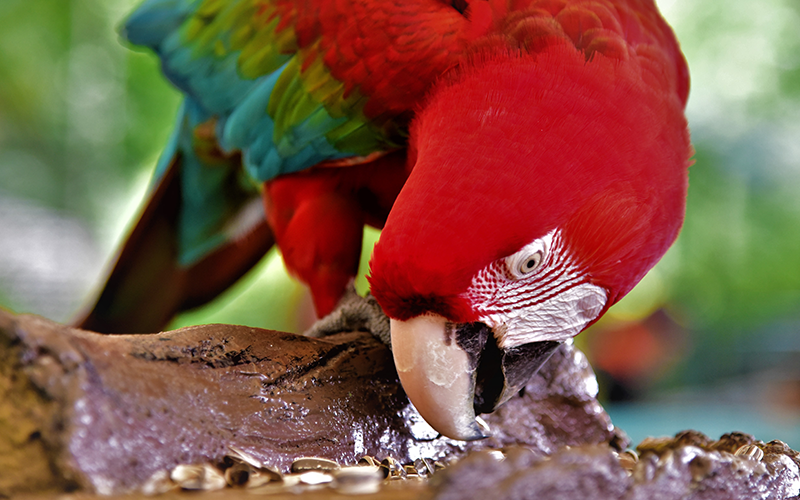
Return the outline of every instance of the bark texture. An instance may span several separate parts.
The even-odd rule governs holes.
[[[284,472],[294,459],[303,456],[327,457],[344,465],[356,463],[361,456],[391,457],[407,464],[419,458],[449,459],[474,450],[520,445],[546,455],[568,446],[607,444],[624,447],[626,443],[596,400],[596,380],[581,352],[567,344],[557,352],[519,395],[486,418],[495,436],[485,441],[465,443],[442,438],[425,423],[408,402],[396,377],[390,351],[367,332],[349,332],[316,340],[292,334],[233,325],[205,325],[156,334],[107,336],[74,329],[31,315],[14,316],[0,310],[0,389],[5,392],[0,408],[0,449],[20,474],[2,474],[0,494],[79,488],[107,495],[136,491],[155,473],[183,464],[216,462],[235,447]]]

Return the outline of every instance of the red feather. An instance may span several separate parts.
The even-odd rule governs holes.
[[[277,10],[285,21],[279,29],[294,29],[297,45],[313,57],[322,57],[331,75],[366,98],[363,112],[377,127],[389,121],[402,131],[405,121],[413,118],[407,163],[415,168],[391,212],[372,262],[371,288],[389,315],[403,319],[430,310],[456,320],[474,319],[474,313],[461,296],[475,271],[556,227],[562,227],[573,252],[585,263],[596,283],[612,291],[611,303],[629,290],[670,245],[682,221],[690,145],[682,110],[688,94],[688,70],[672,33],[651,0],[490,0],[455,4],[426,0],[395,2],[360,0],[279,0]],[[363,222],[381,226],[406,176],[397,154],[385,169],[384,160],[346,169],[318,169],[271,180],[265,193],[270,223],[289,269],[311,286],[319,315],[329,312],[356,271]],[[364,197],[381,200],[370,209],[364,207]]]
[[[598,3],[572,2],[552,19],[564,30],[562,36],[547,17],[564,2],[532,2],[545,9],[528,16],[514,12],[502,23],[530,52],[515,50],[507,37],[492,39],[433,91],[431,99],[421,107],[410,133],[416,164],[389,217],[371,263],[373,292],[389,316],[404,320],[430,310],[454,321],[473,321],[476,316],[463,296],[473,276],[481,269],[555,228],[561,228],[569,247],[594,283],[609,289],[609,305],[629,291],[674,241],[683,219],[691,147],[683,112],[688,87],[684,62],[669,30],[650,2],[607,2],[618,13],[607,28],[591,10]]]
[[[362,243],[362,231],[365,223],[381,229],[396,196],[407,177],[404,152],[400,151],[354,166],[343,168],[318,168],[280,177],[266,184],[265,199],[267,217],[289,271],[310,286],[318,316],[330,313],[344,294],[347,286],[357,273]]]
[[[289,269],[311,286],[319,315],[331,311],[356,271],[363,223],[386,227],[372,259],[372,290],[389,315],[403,319],[430,310],[456,320],[474,319],[474,312],[461,296],[476,271],[557,226],[595,283],[611,291],[611,302],[626,293],[673,242],[682,221],[690,145],[682,110],[688,95],[688,69],[672,32],[650,0],[256,0],[256,30],[279,18],[274,33],[281,40],[274,50],[299,53],[310,80],[301,82],[332,93],[331,115],[364,115],[370,131],[380,131],[387,140],[358,150],[367,156],[340,160],[269,181],[264,192],[270,226]],[[273,240],[263,223],[250,241],[230,245],[194,266],[187,275],[175,263],[177,243],[169,238],[159,261],[180,283],[153,315],[161,323],[176,311],[203,302],[243,274]],[[164,227],[176,228],[178,209],[159,195],[153,209],[147,211],[110,282],[106,303],[114,305],[115,294],[138,306],[115,315],[127,321],[139,313],[158,281],[145,288],[121,284],[137,272],[127,262],[148,261],[138,247],[156,248]],[[209,287],[191,285],[212,271]],[[378,147],[397,150],[376,160]],[[356,144],[363,129],[344,137]],[[230,157],[231,169],[240,169],[238,157]],[[166,180],[162,192],[176,191]]]

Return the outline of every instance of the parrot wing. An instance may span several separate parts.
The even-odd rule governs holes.
[[[431,0],[412,2],[404,8],[372,2],[300,2],[251,0],[151,0],[142,5],[126,22],[123,33],[132,43],[149,47],[161,57],[164,74],[209,116],[216,120],[215,131],[222,151],[241,151],[246,170],[256,179],[263,182],[285,173],[297,172],[327,160],[364,156],[399,147],[404,141],[405,116],[422,97],[432,81],[456,58],[458,31],[467,22],[456,9]],[[403,15],[417,22],[417,27],[396,22]]]
[[[264,0],[147,0],[126,20],[122,34],[132,43],[150,48],[160,57],[164,75],[186,95],[175,132],[158,165],[150,199],[122,251],[96,306],[75,322],[78,326],[104,332],[151,331],[162,327],[173,314],[211,299],[243,275],[274,242],[263,214],[254,208],[260,195],[260,183],[319,164],[356,165],[403,146],[412,109],[421,101],[432,82],[457,61],[466,20],[462,12],[447,4],[429,0],[419,0],[401,5],[376,2],[351,2]],[[215,278],[204,278],[209,269],[215,269]]]
[[[80,313],[73,323],[77,327],[99,332],[114,333],[142,333],[158,331],[177,313],[204,304],[225,290],[255,265],[274,244],[274,238],[265,218],[258,189],[243,172],[240,155],[224,155],[212,146],[200,147],[204,127],[192,128],[186,125],[191,121],[191,113],[186,111],[188,100],[180,114],[182,124],[174,135],[157,168],[156,181],[151,188],[139,218],[120,250],[109,276],[96,302]],[[194,191],[190,188],[206,180],[207,189]],[[197,148],[180,147],[189,139],[193,139]]]

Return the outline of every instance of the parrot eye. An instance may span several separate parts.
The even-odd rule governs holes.
[[[537,269],[541,263],[543,259],[543,255],[542,251],[538,251],[526,257],[528,259],[523,260],[519,267],[518,272],[523,275],[528,274]]]
[[[506,268],[511,275],[513,279],[521,279],[526,277],[541,267],[543,264],[552,240],[552,233],[542,238],[535,240],[521,249],[516,253],[506,257]]]

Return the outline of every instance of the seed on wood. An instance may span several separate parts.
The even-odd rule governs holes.
[[[391,479],[405,479],[406,475],[405,468],[397,461],[390,457],[387,457],[381,461],[381,467],[385,468],[389,473],[385,475]]]
[[[170,479],[183,489],[190,490],[203,490],[208,491],[221,489],[225,487],[227,483],[223,474],[215,467],[209,464],[201,464],[197,465],[178,465],[170,472]]]
[[[321,471],[331,471],[340,468],[340,465],[336,462],[328,459],[317,457],[303,457],[295,460],[291,465],[290,472]]]
[[[342,468],[333,472],[333,480],[332,487],[342,494],[367,494],[379,492],[384,476],[380,468],[375,466],[356,466]]]
[[[147,496],[151,496],[165,493],[178,487],[170,478],[169,472],[165,470],[160,470],[155,473],[145,482],[141,488],[142,493]]]
[[[749,445],[745,445],[739,448],[735,453],[736,456],[740,456],[756,461],[760,462],[763,458],[764,454],[763,450],[756,445],[752,444]]]
[[[633,450],[627,450],[620,452],[618,457],[620,465],[628,472],[632,472],[636,466],[639,460],[638,454]]]

